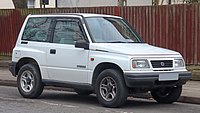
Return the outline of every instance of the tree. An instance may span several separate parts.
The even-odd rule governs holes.
[[[27,8],[27,0],[12,0],[15,7],[16,8]]]

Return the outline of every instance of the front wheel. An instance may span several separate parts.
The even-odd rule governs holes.
[[[37,98],[42,93],[44,86],[42,82],[40,73],[39,69],[36,65],[32,64],[26,64],[20,68],[17,79],[17,83],[18,89],[21,95],[25,98]]]
[[[112,69],[107,69],[105,70],[99,74],[98,78],[97,78],[95,87],[97,96],[99,103],[106,107],[118,107],[125,103],[127,99],[128,91],[124,81],[123,76],[118,70]]]
[[[182,86],[173,86],[175,87],[171,87],[157,88],[152,90],[151,93],[152,97],[159,103],[163,103],[170,104],[177,101],[179,98],[181,94],[182,90]]]

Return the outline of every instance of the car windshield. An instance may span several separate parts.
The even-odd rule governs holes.
[[[92,17],[88,18],[86,18],[87,25],[89,30],[92,37],[92,41],[98,43],[138,43],[142,42],[140,37],[129,27],[123,19],[117,18],[94,17],[90,18]]]

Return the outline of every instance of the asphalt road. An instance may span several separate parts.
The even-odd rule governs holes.
[[[76,94],[76,93],[63,91],[45,90],[44,91],[40,97],[41,98],[35,99],[28,99],[22,98],[18,92],[16,87],[14,87],[0,86],[0,113],[199,113],[200,109],[200,105],[190,104],[176,103],[168,105],[166,104],[159,104],[152,100],[141,99],[129,98],[127,102],[123,107],[119,108],[106,108],[101,106],[98,102],[95,96],[96,95],[84,96],[80,96]]]

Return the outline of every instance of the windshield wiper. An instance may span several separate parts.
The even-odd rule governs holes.
[[[110,42],[106,42],[109,43],[126,43],[128,42],[118,41],[114,41]]]
[[[114,41],[112,42],[106,42],[109,43],[143,43],[141,42],[130,42],[118,41]]]
[[[144,43],[142,42],[125,42],[128,43]]]

